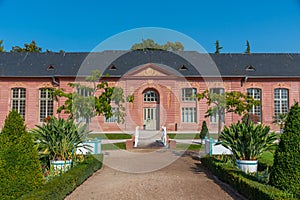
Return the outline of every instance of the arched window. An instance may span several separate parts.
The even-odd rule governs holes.
[[[157,102],[158,100],[158,96],[156,92],[152,90],[149,90],[145,92],[144,95],[144,102]]]
[[[251,88],[247,89],[247,94],[255,100],[262,102],[261,101],[261,89],[257,88]],[[258,117],[259,117],[259,121],[261,122],[261,105],[257,106],[253,106],[249,112],[249,114],[252,114]]]

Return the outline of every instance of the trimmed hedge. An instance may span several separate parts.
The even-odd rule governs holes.
[[[221,180],[229,184],[240,193],[248,199],[252,200],[268,200],[295,199],[292,194],[282,191],[274,187],[257,182],[254,177],[244,173],[241,171],[212,157],[205,157],[201,159],[201,163],[205,166],[214,174]]]
[[[89,177],[96,171],[102,167],[103,155],[99,154],[100,155],[91,155],[85,158],[85,160],[67,172],[61,175],[54,178],[50,181],[45,184],[42,188],[31,192],[23,196],[19,199],[26,200],[33,199],[38,200],[42,200],[46,199],[57,200],[63,199],[86,180]]]

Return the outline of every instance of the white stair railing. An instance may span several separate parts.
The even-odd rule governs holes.
[[[139,138],[139,126],[137,126],[135,130],[135,142],[134,147],[137,147],[138,146]]]

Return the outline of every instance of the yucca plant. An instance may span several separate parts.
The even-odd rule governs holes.
[[[90,131],[87,130],[86,125],[83,125],[74,123],[74,119],[69,119],[71,118],[65,119],[58,119],[54,117],[48,117],[42,125],[37,125],[37,128],[32,130],[31,132],[34,136],[36,145],[41,156],[45,156],[49,158],[49,160],[62,160],[67,161],[65,160],[71,159],[72,155],[76,150],[76,148],[82,147],[88,149],[89,149],[89,145],[83,144],[83,142],[87,137],[87,135]]]
[[[245,122],[238,122],[237,124],[233,124],[229,127],[225,127],[221,134],[220,139],[220,143],[225,147],[231,150],[235,159],[240,160],[255,160],[265,151],[274,148],[276,145],[275,140],[279,138],[277,136],[274,132],[270,132],[270,127],[262,125],[263,124],[256,125],[252,122],[249,123]]]

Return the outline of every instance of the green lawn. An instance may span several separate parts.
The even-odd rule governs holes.
[[[126,149],[126,145],[123,141],[123,143],[119,143],[107,144],[102,144],[102,150],[113,150]]]
[[[191,150],[195,151],[204,150],[204,145],[198,144],[188,144],[180,143],[176,143],[176,150]]]
[[[191,133],[187,134],[175,134],[171,133],[173,134],[168,134],[169,138],[172,139],[200,139],[200,134],[189,134]]]
[[[103,139],[108,139],[112,140],[117,139],[131,139],[132,137],[132,136],[128,134],[119,133],[117,134],[89,134],[89,138],[97,138],[101,137]]]
[[[171,133],[167,135],[170,137],[168,138],[173,139],[200,139],[200,134],[196,134],[188,133],[187,134],[179,133],[177,134]],[[210,134],[209,137],[211,137],[213,139],[218,139],[218,135],[216,134]]]

